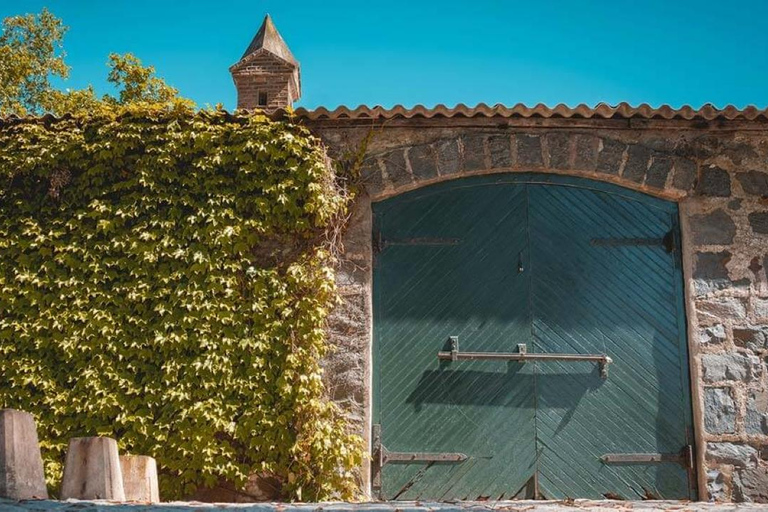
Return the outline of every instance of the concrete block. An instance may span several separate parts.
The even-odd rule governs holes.
[[[159,502],[158,476],[156,462],[154,458],[148,456],[132,455],[120,456],[120,462],[123,478],[123,484],[126,501],[131,501],[155,503]]]
[[[48,497],[35,423],[31,414],[11,409],[1,409],[0,414],[0,498],[6,498],[14,500],[47,499]]]
[[[84,500],[103,499],[117,501],[125,501],[125,494],[117,444],[114,439],[103,437],[72,438],[68,446],[61,491],[61,499],[79,499]]]

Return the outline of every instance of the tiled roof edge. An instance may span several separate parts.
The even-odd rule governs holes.
[[[721,119],[729,120],[768,121],[768,109],[761,109],[751,106],[741,109],[731,105],[721,108],[708,104],[696,109],[690,106],[675,108],[668,105],[653,107],[647,104],[636,106],[624,103],[613,106],[603,103],[593,107],[583,104],[573,107],[562,104],[552,107],[541,104],[531,107],[519,103],[511,107],[498,104],[491,106],[481,103],[471,108],[461,103],[452,108],[441,104],[431,108],[419,105],[409,108],[399,105],[390,108],[361,106],[351,109],[345,106],[340,106],[332,110],[321,107],[311,110],[299,108],[292,113],[296,117],[311,120],[378,119],[413,118],[493,117],[554,118],[600,118],[604,119],[621,118],[705,120],[709,121]]]
[[[702,120],[706,121],[727,120],[768,122],[768,108],[762,109],[752,106],[741,109],[731,105],[719,109],[710,103],[696,109],[690,106],[676,108],[666,105],[655,107],[645,104],[634,106],[624,102],[614,106],[602,103],[593,107],[583,104],[573,107],[562,104],[551,107],[541,104],[531,107],[519,103],[510,107],[499,104],[491,106],[481,103],[473,107],[462,104],[450,107],[441,104],[430,108],[420,105],[409,107],[399,105],[389,108],[378,106],[370,107],[362,105],[352,109],[345,106],[340,106],[332,110],[322,107],[310,110],[302,107],[293,111],[279,110],[266,113],[273,119],[297,118],[311,121],[318,120],[368,120],[452,118],[526,118],[623,119]],[[11,122],[54,122],[74,118],[70,113],[59,116],[45,114],[41,116],[22,116],[10,115],[0,118],[0,124]],[[226,114],[235,116],[244,111],[236,111]]]

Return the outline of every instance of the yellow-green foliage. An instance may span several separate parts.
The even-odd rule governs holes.
[[[346,199],[317,142],[301,128],[255,116],[234,116],[219,112],[173,112],[134,107],[89,118],[27,121],[0,125],[0,406],[29,410],[37,419],[49,479],[53,484],[60,476],[66,443],[71,436],[115,436],[124,452],[152,455],[160,462],[163,499],[186,495],[198,486],[225,480],[242,484],[249,474],[267,472],[283,481],[283,497],[293,499],[350,498],[354,492],[353,468],[360,463],[359,437],[348,434],[338,409],[324,397],[319,360],[327,350],[323,324],[337,297],[326,234],[346,208]]]

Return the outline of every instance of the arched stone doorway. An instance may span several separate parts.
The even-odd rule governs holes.
[[[406,499],[617,498],[697,498],[693,466],[693,429],[677,204],[602,182],[564,176],[522,173],[469,177],[429,186],[373,203],[373,458],[372,485],[382,499]]]

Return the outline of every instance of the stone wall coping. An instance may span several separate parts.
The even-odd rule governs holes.
[[[701,132],[752,133],[768,133],[768,122],[755,120],[706,120],[613,118],[609,119],[595,118],[572,118],[476,117],[462,118],[458,117],[412,118],[309,118],[293,115],[292,120],[312,130],[316,129],[327,130],[355,128],[364,128],[392,130],[399,129],[442,128],[465,128],[502,129],[509,128],[540,129],[567,129],[672,132],[687,131]],[[272,117],[279,120],[287,117],[276,114]]]

